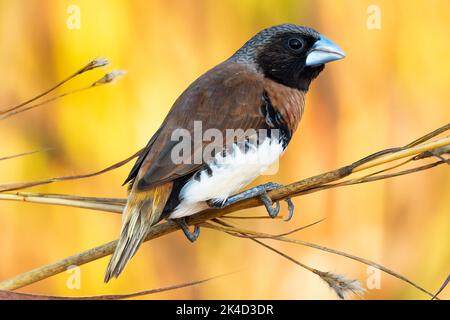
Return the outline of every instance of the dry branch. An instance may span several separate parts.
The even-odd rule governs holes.
[[[57,197],[52,197],[44,195],[22,194],[24,193],[10,194],[4,194],[0,193],[0,200],[8,200],[28,202],[35,203],[44,204],[48,204],[64,206],[79,208],[89,209],[108,212],[119,213],[123,212],[123,204],[114,204],[95,201],[78,200],[66,199]]]
[[[440,293],[442,293],[447,286],[450,282],[450,276],[449,274],[441,287],[432,298],[432,300],[437,300]]]
[[[17,108],[0,115],[0,121],[11,117],[24,112],[37,108],[67,96],[82,92],[111,82],[119,76],[124,75],[124,71],[116,70],[106,74],[101,78],[90,85],[80,88],[68,91],[64,93],[60,94],[48,99],[32,105],[28,106],[22,106],[21,108]]]
[[[246,230],[233,226],[219,219],[212,220],[220,225],[219,227],[206,222],[204,225],[210,228],[224,232],[234,236],[243,237],[247,238],[277,254],[312,273],[320,277],[337,294],[339,298],[344,299],[350,294],[354,294],[361,297],[365,290],[361,285],[359,281],[353,279],[349,279],[344,276],[334,273],[321,271],[307,265],[271,246],[257,239],[259,238],[279,240],[284,237],[275,235],[259,234],[256,232],[250,231],[251,237]],[[320,221],[308,225],[297,229],[287,233],[288,234],[294,233],[314,225]],[[341,252],[335,251],[339,256]],[[313,243],[311,247],[315,246]]]
[[[0,192],[20,190],[37,186],[42,185],[50,184],[56,182],[75,180],[83,179],[97,176],[113,170],[118,168],[124,165],[140,155],[142,149],[136,153],[128,158],[112,165],[102,170],[87,174],[77,175],[58,177],[48,179],[25,182],[21,182],[8,184],[0,184]]]
[[[40,152],[42,151],[33,151],[29,152],[26,152],[12,155],[3,157],[0,157],[0,161],[8,160],[13,159],[30,155],[35,154]]]
[[[85,296],[74,296],[70,297],[60,296],[42,295],[23,293],[19,293],[11,291],[0,290],[0,300],[118,300],[131,298],[153,294],[160,293],[193,286],[205,283],[221,276],[216,277],[212,277],[207,279],[200,280],[164,287],[136,292],[125,294],[107,295]]]
[[[0,115],[5,115],[14,112],[47,95],[76,77],[84,73],[92,70],[98,68],[106,66],[109,64],[109,60],[102,58],[96,58],[88,63],[77,71],[58,83],[42,93],[37,95],[26,101],[14,106],[5,109],[0,111]]]
[[[413,157],[423,158],[426,151],[434,155],[433,150],[450,146],[450,136],[430,142],[426,141],[450,129],[450,124],[448,124],[404,147],[385,150],[376,153],[347,166],[284,186],[269,192],[270,197],[275,200],[280,200],[300,195],[314,192],[339,186],[374,181],[401,174],[407,174],[403,172],[379,177],[370,175],[365,177],[332,184],[354,173],[398,160]],[[40,267],[12,278],[0,282],[0,290],[14,290],[65,271],[72,265],[81,265],[109,255],[114,251],[117,241],[113,241],[45,266]],[[236,211],[261,205],[260,200],[253,198],[235,204],[223,209],[210,209],[189,218],[187,222],[191,225],[201,224],[207,221]],[[159,237],[178,230],[178,224],[169,221],[159,224],[152,228],[147,236],[146,241]],[[44,184],[52,182],[94,176],[113,169],[129,161],[140,153],[137,154],[123,161],[104,170],[91,174],[46,180],[45,182],[41,181],[37,184]],[[83,202],[80,197],[76,199],[60,195],[53,198],[48,195],[34,200],[43,202],[45,198],[48,203],[61,204],[66,200],[66,205],[72,201],[78,201]],[[439,160],[438,162],[406,171],[410,173],[427,169],[446,162]],[[103,201],[84,201],[90,209],[104,209],[98,205]],[[37,185],[36,182],[16,184],[16,189]],[[124,204],[117,203],[101,203],[105,205],[113,206],[117,209]],[[76,206],[81,207],[81,203],[76,203]],[[116,212],[120,210],[104,210]],[[15,197],[22,197],[19,193]],[[28,196],[28,200],[34,199]],[[4,196],[13,197],[5,194]]]
[[[330,253],[350,259],[378,269],[403,281],[411,285],[417,289],[432,297],[434,296],[432,293],[405,277],[394,271],[376,262],[347,253],[320,245],[296,239],[292,239],[281,235],[275,235],[247,230],[228,224],[225,227],[213,225],[209,223],[205,223],[204,226],[206,227],[225,232],[233,236],[246,238],[254,240],[259,239],[267,239],[281,241],[304,246]],[[294,230],[286,234],[290,234],[299,230]]]

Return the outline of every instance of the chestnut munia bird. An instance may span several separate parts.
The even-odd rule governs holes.
[[[345,54],[339,47],[311,28],[288,24],[263,29],[227,60],[207,72],[191,84],[176,101],[161,126],[151,139],[133,167],[125,183],[129,183],[129,196],[123,215],[123,224],[118,245],[108,265],[105,277],[106,282],[119,275],[145,238],[150,228],[163,219],[171,219],[178,223],[190,241],[194,241],[199,236],[199,226],[190,233],[184,218],[211,207],[223,207],[247,198],[259,196],[271,217],[275,217],[279,210],[279,203],[274,207],[266,192],[278,186],[270,183],[239,193],[241,189],[250,183],[281,156],[298,126],[304,110],[305,95],[311,83],[324,68],[325,63],[345,58]],[[204,133],[208,131],[225,136],[232,132],[232,139],[198,139],[195,132],[199,123]],[[195,138],[187,144],[180,161],[173,158],[180,154],[180,135],[174,140],[177,131]],[[291,217],[293,204],[288,200]],[[209,154],[204,151],[208,148],[214,150]]]

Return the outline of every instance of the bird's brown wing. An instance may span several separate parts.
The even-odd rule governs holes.
[[[146,149],[132,170],[128,180],[136,179],[138,190],[145,190],[161,184],[184,176],[197,170],[202,164],[194,161],[208,141],[202,141],[193,145],[190,153],[191,163],[174,163],[171,156],[173,148],[180,142],[171,138],[175,129],[186,129],[194,139],[194,120],[202,124],[202,133],[209,129],[217,129],[221,131],[224,138],[226,129],[258,129],[265,126],[265,118],[261,110],[264,87],[264,80],[262,76],[242,65],[227,62],[218,66],[202,76],[191,85],[177,100],[158,131],[151,139]]]

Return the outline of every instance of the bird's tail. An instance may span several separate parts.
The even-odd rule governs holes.
[[[130,192],[126,206],[123,213],[123,222],[119,240],[116,248],[108,264],[104,280],[106,283],[113,277],[118,277],[137,250],[145,238],[151,226],[159,222],[162,213],[166,203],[170,195],[172,187],[172,183],[167,183],[142,192],[133,187]]]

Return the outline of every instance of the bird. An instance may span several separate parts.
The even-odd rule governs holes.
[[[276,217],[280,209],[279,202],[275,201],[275,207],[267,192],[281,186],[270,182],[239,193],[243,188],[251,183],[280,158],[287,147],[303,115],[306,95],[313,80],[324,70],[325,64],[345,58],[344,50],[312,28],[293,24],[283,24],[269,27],[259,32],[249,40],[228,59],[209,70],[192,83],[177,99],[159,128],[142,151],[124,183],[128,185],[128,198],[122,217],[122,226],[118,243],[106,269],[105,282],[118,277],[139,248],[152,226],[164,219],[176,222],[189,240],[193,242],[199,237],[200,227],[195,225],[191,232],[186,222],[187,217],[209,208],[222,208],[251,197],[259,197],[272,218]],[[232,139],[215,139],[195,136],[200,124],[202,132],[211,132],[211,136],[230,135]],[[287,198],[290,219],[293,213],[293,203]],[[192,139],[183,144],[185,148],[180,148],[182,137]],[[203,151],[208,148],[213,150],[208,153]]]

